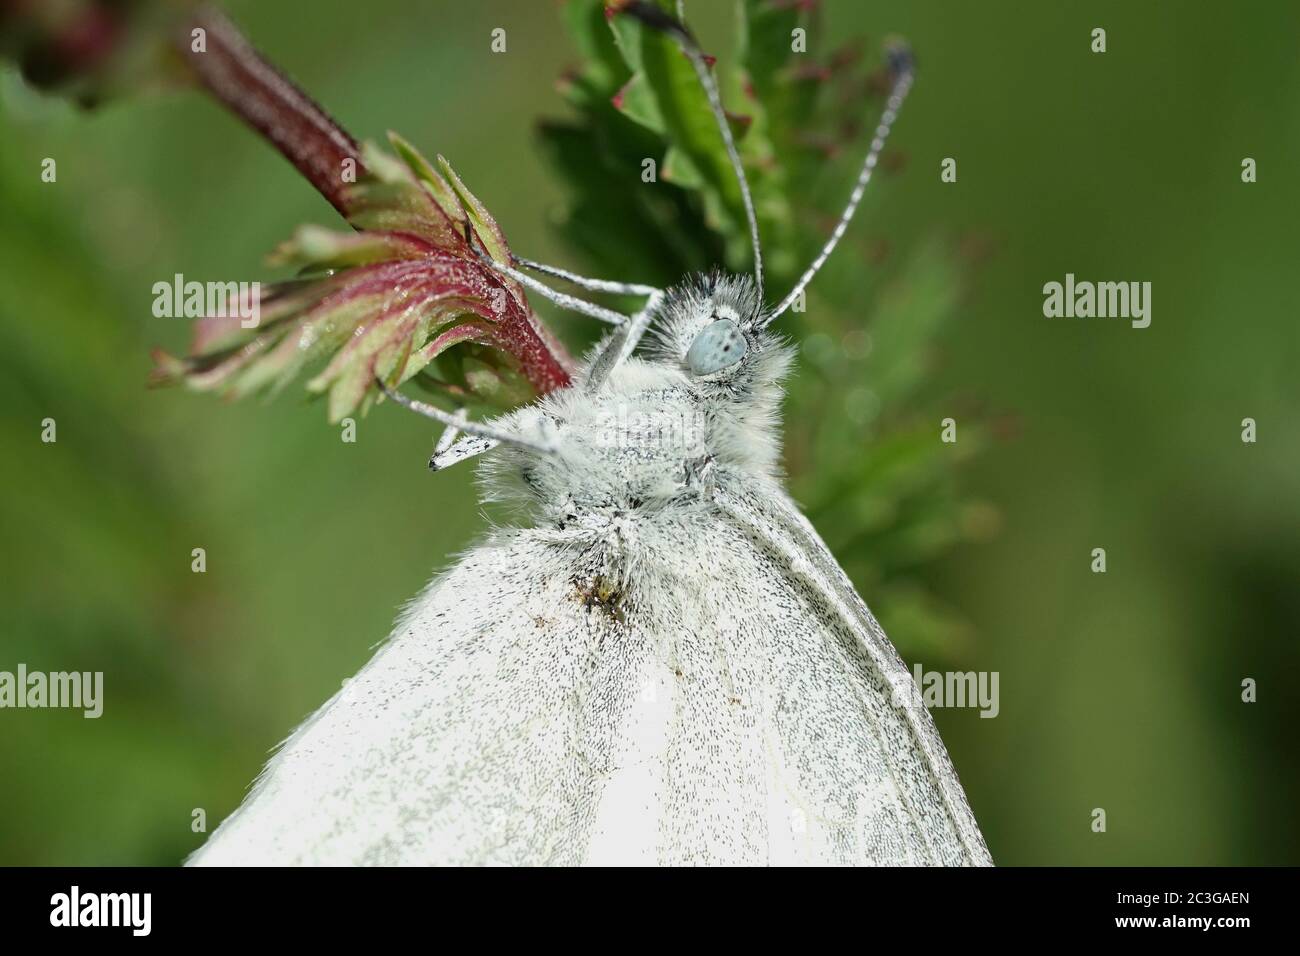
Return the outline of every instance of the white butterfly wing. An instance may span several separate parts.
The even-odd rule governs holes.
[[[657,635],[652,648],[638,635],[635,667],[604,660],[607,668],[625,667],[619,694],[637,694],[623,725],[605,738],[614,745],[600,763],[605,780],[586,858],[595,862],[987,865],[992,862],[941,741],[905,666],[816,533],[780,488],[766,482],[751,493],[721,490],[716,497],[718,511],[699,515],[696,525],[646,522],[639,529],[639,561],[624,611],[639,635]],[[593,686],[612,688],[612,681],[598,679]]]
[[[216,831],[191,864],[368,864],[577,862],[581,854],[582,807],[591,803],[592,775],[582,762],[581,741],[594,735],[580,725],[584,684],[608,628],[573,598],[572,554],[540,543],[535,534],[518,533],[473,550],[413,602],[376,656],[338,693],[290,737],[268,765],[242,807]]]
[[[717,507],[645,517],[618,530],[618,541],[577,548],[538,531],[514,532],[472,552],[417,600],[377,656],[285,744],[241,808],[196,856],[194,863],[946,863],[991,862],[959,784],[920,697],[893,692],[910,675],[818,537],[778,487],[765,485],[755,494],[718,492]],[[611,554],[634,555],[621,584],[600,575]]]
[[[894,864],[991,865],[991,859],[944,745],[904,663],[815,530],[780,487],[762,482],[750,490],[720,490],[715,500],[730,527],[741,534],[735,560],[753,565],[744,587],[751,626],[762,633],[769,665],[760,682],[768,692],[768,734],[780,795],[789,813],[786,835],[779,832],[779,820],[770,821],[772,855],[799,861]]]

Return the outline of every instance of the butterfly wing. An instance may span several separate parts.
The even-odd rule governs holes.
[[[470,553],[412,604],[385,645],[358,675],[285,743],[242,806],[195,857],[194,863],[658,863],[663,864],[862,863],[989,863],[988,854],[934,725],[918,697],[893,691],[912,682],[902,662],[812,528],[777,486],[719,492],[713,506],[645,518],[603,544],[576,546],[535,530],[507,533]]]
[[[602,665],[621,672],[618,681],[593,673],[592,689],[632,702],[599,745],[602,786],[585,858],[594,862],[648,862],[674,864],[991,864],[991,860],[945,749],[902,661],[815,532],[780,488],[768,482],[751,490],[718,490],[715,505],[691,522],[641,527],[639,561],[625,609],[637,651]]]
[[[773,854],[820,862],[899,864],[991,865],[991,858],[945,748],[903,661],[816,531],[781,488],[762,484],[751,490],[720,490],[715,501],[729,527],[740,534],[739,557],[753,561],[754,582],[762,593],[748,599],[760,608],[749,617],[765,633],[770,668],[765,678],[771,690],[768,733],[793,835],[780,839],[773,826]]]
[[[585,843],[581,830],[593,800],[594,777],[584,762],[581,741],[594,733],[581,726],[585,683],[610,629],[603,615],[590,615],[573,583],[575,560],[569,551],[544,544],[536,533],[515,532],[473,550],[413,601],[373,659],[284,743],[235,814],[223,823],[190,862],[197,865],[551,863],[577,862]]]

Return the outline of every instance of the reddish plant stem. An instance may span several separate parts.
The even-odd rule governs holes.
[[[203,8],[177,33],[175,45],[201,83],[223,105],[271,143],[346,219],[348,212],[344,160],[354,160],[356,180],[366,173],[356,141],[305,93],[263,57],[225,16],[211,8]],[[497,334],[539,395],[570,384],[563,347],[538,324],[530,308],[525,310],[513,322],[503,323]],[[203,52],[196,51],[192,32],[199,27],[205,31]]]
[[[223,105],[274,145],[285,157],[343,216],[348,216],[344,160],[355,162],[355,179],[365,173],[356,141],[304,92],[260,55],[226,17],[212,8],[202,8],[176,37],[176,46],[201,83]],[[198,27],[205,31],[203,52],[196,51],[192,31]]]

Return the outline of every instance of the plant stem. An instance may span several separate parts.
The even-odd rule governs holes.
[[[346,219],[349,213],[347,183],[361,178],[366,173],[356,141],[311,98],[266,60],[224,15],[207,6],[186,22],[174,41],[183,58],[206,89],[240,119],[270,142]],[[539,395],[569,385],[570,379],[564,347],[541,327],[530,307],[518,322],[500,331],[524,374]],[[204,49],[196,52],[193,32],[197,27],[205,30]],[[355,162],[354,176],[344,181],[344,163],[348,160]]]
[[[344,216],[348,214],[344,173],[345,159],[355,162],[355,179],[365,174],[356,141],[312,99],[257,52],[232,23],[217,10],[203,7],[176,37],[176,46],[203,86],[228,109],[273,144],[306,179]],[[196,51],[192,32],[196,27],[205,30],[204,51]]]

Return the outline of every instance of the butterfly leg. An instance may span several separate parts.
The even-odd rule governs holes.
[[[511,259],[514,266],[527,269],[569,282],[583,289],[621,295],[642,296],[650,296],[661,291],[656,287],[642,284],[622,282],[585,277],[561,268],[544,264],[512,254]]]
[[[535,292],[564,309],[589,316],[617,327],[623,326],[629,319],[626,315],[568,294],[552,289],[537,279],[512,267],[496,261],[476,249],[475,251],[481,263],[499,274],[506,276]]]
[[[409,398],[391,388],[381,379],[377,379],[379,387],[388,398],[410,410],[465,433],[468,437],[449,447],[444,454],[449,454],[452,449],[465,444],[473,437],[492,443],[479,449],[478,453],[503,442],[526,448],[543,453],[551,453],[555,450],[550,440],[545,436],[536,439],[495,427],[489,424],[468,419],[463,409],[455,413],[451,413],[430,404]]]
[[[664,291],[656,289],[649,295],[643,308],[626,320],[595,360],[585,382],[588,393],[597,391],[615,368],[631,355],[653,320],[656,311],[664,296]],[[447,421],[448,427],[440,438],[430,461],[430,469],[441,470],[494,448],[500,441],[511,439],[482,432],[455,440],[460,431],[468,431],[460,420],[453,420],[450,414],[434,408],[442,416],[439,420]],[[413,403],[402,396],[394,394],[389,396],[410,407]],[[426,414],[422,409],[413,409]]]
[[[456,425],[447,425],[438,439],[435,445],[434,456],[439,455],[447,450],[456,440],[460,436],[461,430]],[[456,413],[463,413],[463,408],[458,408]]]
[[[487,267],[518,282],[564,308],[594,317],[614,325],[618,330],[597,358],[587,376],[586,386],[589,392],[599,389],[611,371],[632,354],[653,319],[665,293],[656,287],[585,278],[557,267],[546,266],[512,255],[511,262],[574,282],[585,288],[619,294],[645,295],[647,299],[640,310],[631,317],[552,289],[536,279],[509,265],[498,262],[478,246],[467,210],[464,221],[464,236],[469,249]]]
[[[469,249],[482,265],[523,285],[564,309],[587,315],[617,327],[622,326],[629,318],[623,314],[551,288],[535,278],[507,264],[496,261],[477,243],[469,214],[465,210],[464,227],[464,237]]]
[[[652,322],[664,295],[663,290],[655,290],[648,298],[642,309],[630,317],[626,325],[618,330],[592,364],[585,383],[588,392],[594,392],[598,390],[612,371],[632,354]]]

